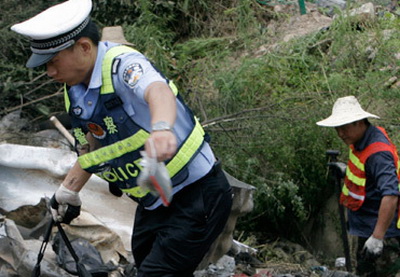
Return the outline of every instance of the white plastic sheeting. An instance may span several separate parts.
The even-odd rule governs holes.
[[[51,197],[62,181],[69,169],[74,163],[77,157],[75,153],[71,151],[52,148],[30,146],[11,144],[0,144],[0,208],[8,211],[12,211],[22,206],[29,205],[37,205],[42,197]],[[97,176],[93,175],[83,189],[80,194],[83,203],[82,210],[89,213],[99,220],[106,227],[117,233],[120,237],[126,250],[130,251],[130,241],[135,211],[136,207],[136,203],[124,195],[121,197],[114,197],[108,190],[108,184]]]
[[[78,158],[74,152],[62,149],[11,144],[0,144],[0,208],[8,212],[13,211],[23,206],[36,206],[42,198],[46,197],[50,198],[61,183],[68,171]],[[130,242],[136,203],[124,195],[120,197],[113,196],[109,191],[107,182],[93,175],[82,190],[80,194],[83,203],[81,216],[76,219],[69,225],[65,225],[65,229],[70,235],[88,240],[99,250],[104,262],[112,261],[118,263],[118,254],[126,257],[121,249],[131,252]],[[225,172],[233,190],[233,203],[232,210],[224,230],[215,242],[208,253],[199,266],[199,270],[206,268],[211,263],[217,262],[234,244],[233,234],[238,216],[245,214],[253,209],[253,201],[252,194],[255,188],[240,181]]]

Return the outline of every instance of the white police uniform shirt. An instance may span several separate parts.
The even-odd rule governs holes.
[[[141,53],[131,52],[119,56],[120,60],[117,73],[113,75],[113,82],[115,91],[122,100],[124,104],[124,109],[132,119],[148,131],[151,131],[151,119],[149,107],[144,98],[145,89],[154,81],[168,82],[161,75]],[[89,119],[96,105],[102,83],[102,62],[106,52],[110,48],[119,44],[108,42],[100,42],[98,48],[97,58],[88,88],[81,84],[74,86],[70,88],[70,99],[74,106],[82,107],[81,116],[82,119]],[[199,179],[208,173],[215,162],[215,157],[208,143],[204,142],[203,146],[191,162],[188,167],[189,176],[184,182],[173,188],[174,194],[183,188]],[[179,144],[185,139],[185,136],[192,128],[191,118],[180,101],[177,101],[177,117],[173,129]],[[147,209],[154,209],[162,204],[161,198]]]

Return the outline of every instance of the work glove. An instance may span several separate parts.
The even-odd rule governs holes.
[[[373,259],[378,257],[382,254],[383,248],[383,241],[382,239],[378,239],[374,237],[371,235],[366,241],[362,250],[362,254],[368,259],[368,258]]]
[[[79,193],[66,188],[62,183],[50,200],[50,209],[54,220],[63,223],[69,224],[72,220],[80,215],[81,205],[82,203],[79,196]]]
[[[142,159],[141,163],[142,169],[138,177],[137,182],[138,184],[143,190],[148,191],[155,196],[160,197],[164,206],[169,206],[172,199],[172,183],[170,178],[169,173],[165,166],[164,162],[158,162],[156,157],[155,148],[151,140],[150,144],[152,153],[152,157],[148,156],[145,151],[141,151]]]

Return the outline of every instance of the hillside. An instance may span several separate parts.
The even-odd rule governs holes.
[[[328,175],[326,149],[337,149],[341,151],[340,160],[347,161],[347,150],[331,129],[317,127],[315,122],[329,115],[336,98],[347,95],[355,95],[366,109],[380,116],[379,124],[387,129],[395,144],[400,145],[399,118],[399,97],[400,21],[396,12],[389,12],[385,3],[374,3],[372,10],[353,16],[350,12],[364,4],[359,1],[347,3],[347,8],[318,6],[314,3],[306,2],[307,13],[301,16],[297,2],[241,1],[208,0],[194,1],[175,0],[171,1],[114,1],[102,1],[95,4],[94,17],[100,27],[122,25],[127,39],[148,56],[170,78],[176,81],[184,98],[192,108],[211,137],[211,142],[222,162],[226,171],[243,181],[256,187],[254,211],[238,221],[236,238],[254,247],[262,249],[265,244],[278,240],[291,240],[313,250],[313,232],[327,223],[321,211],[335,191]],[[8,30],[12,24],[28,17],[44,7],[60,1],[28,1],[30,5],[11,0],[1,0],[3,9],[11,12],[2,14],[0,38],[3,43],[0,77],[0,117],[19,109],[25,125],[15,133],[2,134],[2,140],[29,144],[29,133],[37,130],[50,116],[64,113],[62,87],[48,80],[43,68],[28,70],[23,66],[30,52],[25,41]],[[260,258],[268,259],[268,251],[264,251]]]

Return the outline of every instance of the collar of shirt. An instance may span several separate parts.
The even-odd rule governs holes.
[[[78,111],[80,118],[84,119],[88,119],[91,117],[99,97],[99,90],[102,85],[102,65],[105,54],[107,50],[118,44],[107,42],[100,42],[98,46],[97,58],[93,70],[88,88],[86,88],[83,84],[79,84],[71,87],[69,91],[72,108]]]
[[[97,56],[94,68],[92,73],[91,78],[88,89],[97,89],[101,87],[102,83],[102,66],[104,57],[107,50],[111,47],[116,45],[117,44],[106,42],[99,42]]]
[[[363,137],[359,141],[354,144],[354,148],[358,151],[361,151],[367,147],[371,142],[370,143],[370,138],[375,128],[373,125],[370,125],[367,129]]]

